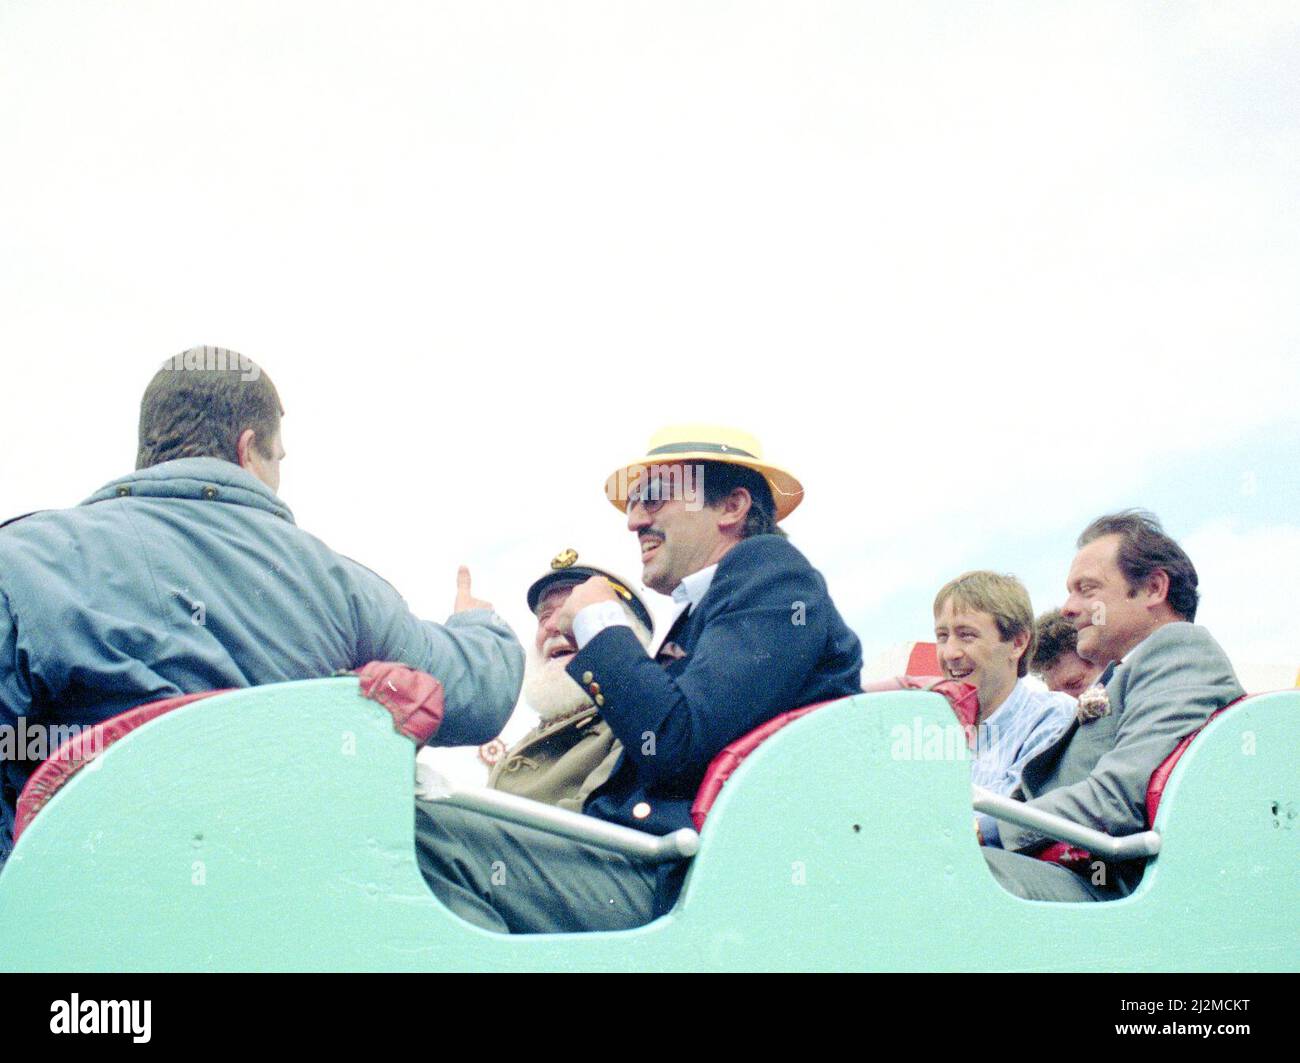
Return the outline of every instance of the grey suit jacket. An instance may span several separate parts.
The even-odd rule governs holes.
[[[1110,706],[1109,714],[1082,724],[1076,720],[1053,745],[1026,764],[1017,796],[1033,806],[1116,836],[1146,830],[1146,794],[1150,776],[1183,737],[1204,725],[1209,716],[1244,693],[1223,650],[1204,628],[1183,621],[1161,626],[1134,649],[1113,670],[1105,686]],[[1004,849],[1034,851],[1049,839],[1032,830],[1003,823],[999,827]],[[1119,879],[1136,879],[1141,867],[1119,871]]]

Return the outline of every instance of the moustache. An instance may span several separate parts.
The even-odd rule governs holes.
[[[564,636],[552,636],[543,643],[541,654],[544,661],[549,662],[555,650],[577,653],[577,647],[574,641]]]

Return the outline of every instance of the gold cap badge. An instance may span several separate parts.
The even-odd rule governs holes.
[[[562,570],[572,567],[576,562],[578,558],[578,554],[576,550],[570,548],[562,551],[553,558],[550,564],[552,570]]]

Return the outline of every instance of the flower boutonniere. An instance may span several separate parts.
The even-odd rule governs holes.
[[[1110,704],[1106,689],[1103,685],[1097,684],[1084,691],[1078,699],[1077,718],[1082,725],[1110,714]]]

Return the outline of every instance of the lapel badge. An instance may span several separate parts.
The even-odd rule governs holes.
[[[479,759],[489,767],[493,767],[503,759],[507,752],[507,747],[499,736],[480,746],[478,750]]]

